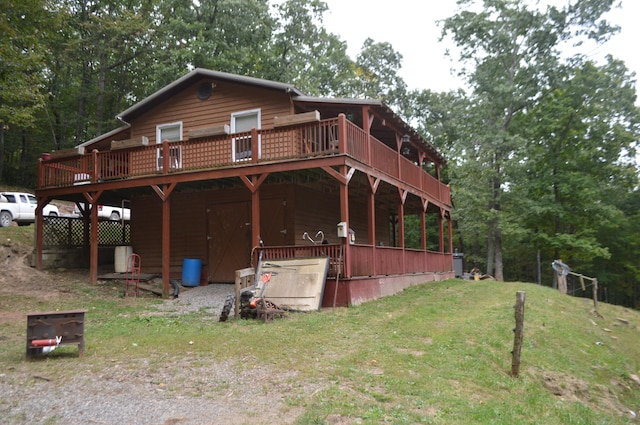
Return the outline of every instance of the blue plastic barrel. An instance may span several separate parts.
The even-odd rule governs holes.
[[[184,258],[183,262],[182,279],[182,285],[186,287],[191,287],[200,285],[200,279],[202,263],[201,259]]]

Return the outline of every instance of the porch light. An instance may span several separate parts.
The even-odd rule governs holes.
[[[355,117],[354,113],[350,110],[348,110],[345,115],[346,115],[346,119],[351,122],[354,122],[355,118]]]
[[[401,153],[404,157],[410,155],[410,136],[405,134],[402,138],[402,144]]]

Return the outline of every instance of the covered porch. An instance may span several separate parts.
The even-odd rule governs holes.
[[[338,284],[339,304],[350,305],[398,291],[412,284],[453,277],[449,187],[439,181],[439,166],[434,167],[435,177],[425,170],[429,153],[399,137],[382,142],[341,115],[334,119],[289,123],[267,130],[253,130],[245,134],[228,134],[225,128],[194,133],[188,140],[149,145],[136,141],[126,141],[103,151],[64,153],[40,161],[38,199],[43,204],[51,199],[66,199],[90,206],[83,217],[85,242],[89,248],[91,281],[97,281],[98,247],[96,206],[103,199],[123,199],[144,194],[158,199],[160,260],[165,295],[170,292],[170,279],[176,255],[172,253],[172,216],[181,213],[172,202],[176,195],[231,184],[248,195],[249,209],[250,245],[263,252],[265,258],[329,255],[331,262],[326,289],[331,292]],[[337,216],[326,222],[331,229],[340,221],[348,227],[359,221],[358,238],[353,244],[345,237],[336,244],[309,246],[296,238],[283,245],[260,246],[261,236],[266,231],[260,215],[265,209],[261,194],[265,188],[283,181],[305,185],[334,197],[338,206]],[[36,236],[37,248],[36,265],[41,267],[43,217],[39,216]],[[417,230],[417,240],[407,244],[405,229],[408,225]],[[390,232],[381,244],[380,220],[391,220],[383,232]],[[427,215],[433,218],[427,231]],[[409,215],[414,217],[410,224],[404,223]],[[382,205],[386,216],[379,217]],[[134,226],[136,211],[133,207],[132,215]],[[428,243],[427,232],[433,240]]]

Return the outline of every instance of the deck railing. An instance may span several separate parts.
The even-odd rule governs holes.
[[[96,151],[81,155],[40,160],[38,189],[53,188],[156,175],[177,173],[279,161],[345,154],[397,179],[424,191],[446,204],[450,204],[449,187],[445,185],[391,148],[342,117],[310,123],[232,134],[225,134],[171,142],[104,151]]]
[[[405,249],[397,247],[380,247],[369,245],[350,245],[348,262],[350,260],[351,270],[351,276],[345,276],[344,270],[345,258],[343,247],[339,244],[331,244],[327,245],[262,247],[258,249],[254,255],[252,266],[256,266],[258,254],[261,250],[263,260],[269,259],[313,257],[330,257],[328,277],[335,277],[340,265],[340,277],[365,277],[417,273],[437,273],[453,271],[453,262],[451,253]]]
[[[342,277],[344,274],[344,256],[341,244],[327,244],[325,245],[286,246],[268,247],[262,247],[257,249],[252,260],[252,266],[255,267],[262,251],[262,260],[272,260],[286,258],[323,257],[329,257],[328,277],[336,277],[338,272]]]

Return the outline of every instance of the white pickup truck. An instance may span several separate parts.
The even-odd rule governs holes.
[[[9,227],[14,220],[20,226],[25,226],[35,222],[35,210],[37,206],[37,200],[35,196],[29,193],[15,192],[0,192],[0,227]],[[55,205],[47,204],[43,209],[43,215],[53,217],[59,216],[59,210]]]
[[[117,221],[121,220],[130,221],[130,209],[128,208],[114,206],[102,205],[98,205],[98,218],[101,220],[105,220],[105,219]],[[82,216],[81,215],[80,211],[76,205],[73,210],[73,215],[78,217]]]

